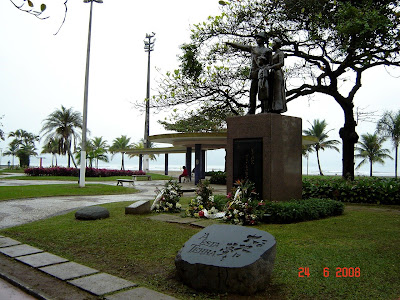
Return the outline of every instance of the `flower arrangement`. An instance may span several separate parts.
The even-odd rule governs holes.
[[[234,223],[232,224],[247,225],[255,225],[260,220],[263,213],[263,206],[265,202],[258,200],[258,195],[255,190],[255,184],[249,181],[237,181],[236,183],[238,187],[234,191],[234,197],[231,193],[227,196],[231,199],[227,204],[226,210],[225,212],[224,221]]]
[[[205,181],[198,184],[198,188],[196,192],[196,198],[192,199],[189,204],[189,208],[185,211],[187,216],[196,217],[209,217],[210,215],[214,215],[219,212],[215,205],[212,187],[209,186],[209,181]]]
[[[157,195],[150,210],[154,210],[157,212],[169,212],[173,213],[181,211],[181,205],[179,202],[181,193],[181,186],[175,181],[170,180],[164,184],[164,188],[160,190],[158,188],[156,191]]]

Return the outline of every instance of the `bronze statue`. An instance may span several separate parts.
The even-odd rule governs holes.
[[[251,46],[228,42],[226,44],[235,48],[251,53],[251,60],[252,58],[250,78],[251,79],[250,96],[250,106],[248,114],[255,114],[256,108],[256,103],[257,95],[259,92],[259,72],[261,68],[270,64],[272,56],[272,50],[264,46],[268,41],[268,36],[264,31],[255,35],[257,46]],[[262,90],[263,96],[261,97],[261,109],[264,113],[266,108],[265,104],[266,101],[262,99],[265,99],[265,90]]]
[[[274,38],[273,43],[273,50],[264,46],[268,41],[268,36],[264,31],[255,35],[257,46],[249,46],[228,42],[225,44],[244,51],[250,52],[252,60],[250,77],[251,81],[250,94],[250,106],[248,114],[255,114],[257,94],[261,104],[261,113],[282,113],[287,111],[286,103],[284,75],[282,69],[284,62],[284,54],[280,49],[282,43],[279,38]]]
[[[272,47],[274,51],[272,57],[270,64],[263,67],[262,68],[259,75],[260,81],[268,77],[268,99],[267,112],[276,113],[282,113],[287,111],[286,100],[284,75],[282,69],[284,62],[284,53],[280,49],[282,43],[279,38],[274,38]],[[261,82],[260,87],[263,86]]]

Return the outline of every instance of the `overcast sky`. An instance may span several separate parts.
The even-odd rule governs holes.
[[[102,136],[111,143],[113,139],[122,135],[130,136],[132,142],[138,142],[144,135],[144,116],[132,106],[131,102],[146,98],[147,55],[143,48],[146,33],[156,32],[155,49],[152,53],[151,84],[155,89],[158,67],[163,73],[178,67],[179,45],[189,41],[190,25],[205,21],[209,15],[217,15],[220,7],[217,0],[155,0],[151,1],[105,0],[103,4],[94,3],[88,110],[88,126],[92,136]],[[82,112],[89,12],[90,4],[69,0],[65,24],[55,36],[64,16],[64,1],[58,0],[47,1],[50,19],[40,20],[15,8],[9,0],[2,0],[0,4],[0,116],[5,115],[1,121],[5,134],[21,128],[38,135],[45,117],[63,105]],[[389,70],[392,76],[383,68],[376,68],[363,73],[363,86],[355,98],[355,106],[382,114],[384,110],[399,110],[400,70]],[[331,138],[340,140],[338,132],[344,121],[342,110],[334,100],[317,94],[312,102],[305,98],[289,102],[287,115],[303,118],[303,128],[309,128],[309,121],[318,118],[328,121]],[[341,154],[326,150],[321,157],[322,168],[328,171],[341,172]],[[165,114],[151,115],[150,135],[166,133],[156,120],[165,118]],[[356,128],[359,134],[375,131],[375,124],[363,122]],[[390,161],[384,166],[375,165],[375,171],[394,173],[394,163]],[[0,148],[5,152],[10,140],[0,141]],[[310,159],[310,169],[315,171],[316,161],[313,154]],[[223,159],[223,154],[215,153],[216,161]],[[0,162],[5,165],[6,157]],[[391,149],[389,142],[386,147]],[[47,158],[47,164],[52,162]]]

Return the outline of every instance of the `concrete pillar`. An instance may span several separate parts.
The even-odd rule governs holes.
[[[168,153],[165,153],[165,175],[168,175]]]
[[[205,150],[201,150],[202,163],[201,166],[201,179],[205,179],[206,165],[206,152]]]
[[[201,144],[195,144],[195,185],[197,185],[201,179],[202,157]]]
[[[191,177],[191,173],[192,169],[191,164],[192,160],[191,162],[192,154],[192,149],[191,147],[187,147],[186,152],[186,163],[185,165],[188,171],[189,176]]]

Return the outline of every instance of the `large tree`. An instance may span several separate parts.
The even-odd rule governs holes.
[[[77,168],[71,149],[72,145],[76,146],[77,142],[80,138],[79,134],[78,129],[82,129],[82,117],[80,112],[75,111],[71,108],[67,109],[63,106],[61,106],[61,109],[57,109],[52,113],[43,121],[44,123],[41,130],[42,135],[45,136],[45,143],[47,143],[52,139],[57,139],[59,142],[59,154],[68,154],[68,167],[70,167],[70,159],[72,159],[74,166]]]
[[[179,105],[197,105],[200,112],[222,108],[237,114],[246,106],[248,91],[246,78],[249,74],[249,57],[225,46],[226,41],[238,42],[242,44],[249,44],[253,42],[252,38],[256,32],[267,31],[271,36],[280,38],[283,42],[282,50],[286,53],[287,101],[319,93],[330,96],[340,105],[344,114],[344,125],[339,131],[342,142],[343,167],[342,175],[347,178],[354,179],[354,145],[359,141],[353,111],[353,101],[362,84],[362,75],[365,70],[382,65],[400,66],[399,6],[400,0],[281,0],[241,0],[223,6],[221,14],[193,27],[191,41],[182,47],[181,64],[178,70],[167,73],[160,85],[159,97],[152,102],[154,107],[164,108]],[[347,89],[342,87],[345,80]]]
[[[47,9],[47,5],[41,1],[31,0],[10,0],[11,3],[18,9],[22,11],[30,14],[42,20],[50,18],[50,15],[46,14]],[[58,33],[65,22],[67,13],[67,4],[68,0],[64,0],[62,4],[63,4],[65,11],[63,20],[58,30],[55,34],[55,35]],[[57,1],[52,0],[54,1],[47,1],[50,6],[54,5]],[[84,2],[97,1],[95,0],[84,0]]]

